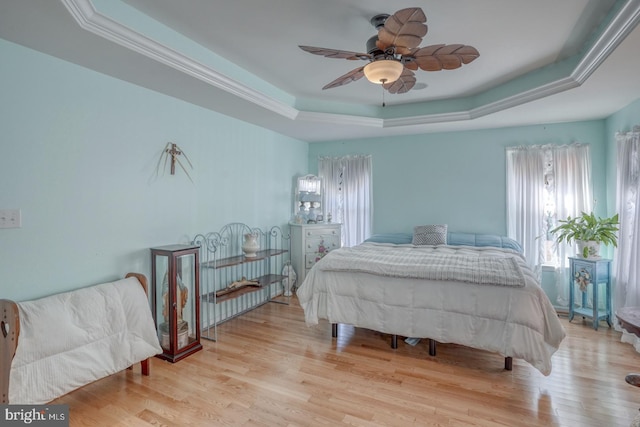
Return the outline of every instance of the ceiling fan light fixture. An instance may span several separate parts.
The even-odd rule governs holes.
[[[391,83],[397,80],[403,72],[404,67],[402,63],[396,60],[385,59],[375,61],[371,62],[364,67],[364,73],[367,79],[372,83],[376,84]]]

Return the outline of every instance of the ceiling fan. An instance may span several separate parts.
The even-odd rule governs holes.
[[[399,10],[392,15],[380,14],[373,17],[370,22],[379,32],[367,41],[367,53],[363,53],[309,46],[298,46],[303,50],[310,53],[327,57],[351,60],[366,60],[370,62],[343,75],[324,86],[323,89],[338,87],[360,79],[365,75],[370,82],[380,84],[391,94],[404,93],[412,89],[416,83],[414,71],[419,68],[425,71],[436,71],[456,69],[475,60],[480,54],[474,47],[461,44],[440,44],[423,47],[418,47],[427,32],[426,16],[420,7]]]

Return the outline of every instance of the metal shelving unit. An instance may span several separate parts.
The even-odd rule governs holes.
[[[222,323],[256,308],[268,302],[288,304],[290,297],[284,297],[287,280],[291,284],[293,278],[282,274],[285,266],[290,265],[290,238],[289,231],[284,232],[279,226],[274,226],[265,231],[259,228],[253,228],[243,223],[231,223],[224,226],[220,231],[196,235],[193,240],[193,244],[200,246],[200,268],[202,329],[201,338],[217,341],[217,326]],[[246,234],[255,235],[260,249],[253,256],[248,256],[243,253],[244,238]],[[249,281],[251,285],[238,285]]]

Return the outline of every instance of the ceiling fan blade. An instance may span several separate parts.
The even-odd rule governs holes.
[[[406,68],[405,68],[402,73],[400,77],[395,81],[391,83],[387,83],[383,84],[384,89],[386,89],[389,93],[394,94],[398,94],[405,93],[413,88],[416,83],[416,80],[414,72]]]
[[[339,77],[326,85],[322,88],[323,90],[345,85],[354,81],[358,80],[364,76],[364,66],[351,70],[351,71]]]
[[[460,44],[454,44],[450,45],[438,44],[420,48],[412,52],[409,56],[414,58],[415,62],[420,69],[427,71],[435,71],[456,69],[475,60],[480,55],[474,47]]]
[[[422,38],[426,35],[428,29],[426,23],[426,17],[421,8],[406,8],[398,11],[387,18],[383,27],[379,29],[377,47],[384,51],[387,47],[396,46],[396,53],[405,54],[403,50],[416,48],[422,42]]]
[[[466,45],[462,45],[464,46],[456,50],[455,54],[460,56],[463,64],[467,64],[471,62],[480,56],[480,55],[476,48]]]
[[[404,67],[411,70],[415,71],[419,68],[417,63],[413,57],[411,56],[409,56],[410,61],[404,62],[403,63]],[[407,58],[406,56],[403,58]]]
[[[300,45],[299,47],[303,50],[310,53],[323,56],[330,58],[346,59],[351,60],[371,60],[371,55],[364,53],[325,48],[309,46],[304,46]]]

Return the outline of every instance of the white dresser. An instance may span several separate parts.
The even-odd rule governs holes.
[[[308,224],[290,224],[291,236],[291,261],[294,269],[297,275],[296,287],[299,287],[305,279],[307,273],[320,258],[324,255],[323,250],[330,251],[341,247],[341,224],[328,223]]]

